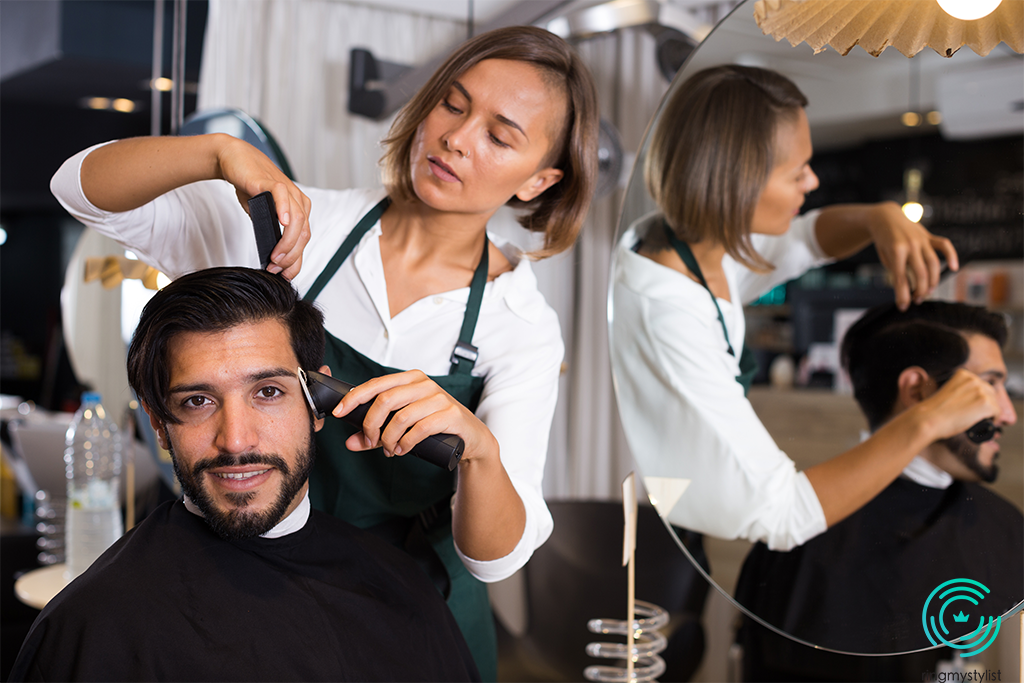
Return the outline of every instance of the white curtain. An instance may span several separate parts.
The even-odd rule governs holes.
[[[198,98],[200,109],[235,106],[260,120],[278,140],[300,182],[318,187],[339,188],[378,185],[379,141],[386,133],[391,121],[376,122],[347,113],[349,49],[366,46],[381,60],[413,65],[452,48],[466,36],[466,23],[334,0],[211,0]],[[634,466],[620,427],[610,375],[605,307],[610,259],[622,197],[622,189],[594,202],[577,247],[565,254],[534,264],[541,290],[560,316],[566,347],[566,362],[545,472],[545,494],[550,498],[619,499],[621,481]],[[653,38],[643,31],[627,30],[581,43],[576,47],[597,81],[602,115],[620,130],[629,172],[634,153],[667,85],[655,66]],[[529,250],[537,244],[505,212],[499,212],[490,228]]]
[[[313,186],[335,188],[379,186],[377,164],[380,154],[379,140],[386,134],[392,120],[379,122],[348,114],[349,50],[355,47],[369,48],[379,60],[415,65],[465,38],[466,23],[330,0],[211,0],[198,95],[199,108],[237,107],[262,122],[280,143],[299,182]]]

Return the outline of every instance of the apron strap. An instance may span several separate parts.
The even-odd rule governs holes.
[[[730,341],[728,332],[722,312],[716,298],[708,286],[697,261],[687,243],[679,239],[668,225],[667,221],[662,220],[662,224],[667,238],[690,271],[697,276],[701,284],[708,292],[716,308],[718,319],[721,325],[726,340],[728,353],[735,358],[735,353]]]
[[[302,299],[313,302],[319,294],[357,245],[362,238],[377,222],[390,205],[391,201],[390,197],[386,197],[363,216],[343,242]]]
[[[450,358],[451,366],[449,374],[469,374],[474,366],[478,356],[478,348],[472,345],[472,341],[479,314],[489,268],[489,241],[485,233],[483,251],[472,280],[463,322],[458,341]]]
[[[471,344],[478,318],[489,269],[489,241],[485,233],[483,252],[471,282],[470,291],[459,339],[450,357],[451,366],[449,374],[470,374],[478,356],[478,349]],[[380,219],[391,203],[390,197],[385,197],[362,217],[337,250],[323,270],[303,297],[305,301],[314,301],[363,237]]]

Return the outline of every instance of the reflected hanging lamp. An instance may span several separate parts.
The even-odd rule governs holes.
[[[957,19],[942,8],[937,0],[756,0],[754,11],[755,19],[764,34],[771,34],[778,42],[784,38],[795,46],[805,41],[817,53],[830,46],[844,56],[857,45],[876,58],[887,47],[892,46],[909,58],[927,47],[948,58],[965,45],[981,56],[985,56],[1002,41],[1017,53],[1024,53],[1024,0],[1003,0],[986,15],[976,19]],[[981,5],[986,0],[971,0]],[[987,0],[991,6],[995,0]]]

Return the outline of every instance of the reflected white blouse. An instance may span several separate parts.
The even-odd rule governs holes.
[[[746,327],[741,303],[749,303],[772,288],[830,260],[821,250],[814,235],[815,211],[794,219],[788,232],[781,236],[752,235],[752,242],[757,251],[777,267],[768,274],[757,274],[726,255],[723,262],[731,301],[718,300],[736,356],[730,355],[711,295],[701,284],[632,250],[641,234],[661,216],[653,213],[637,221],[624,235],[616,248],[611,299],[611,355],[619,409],[629,445],[644,477],[682,478],[691,482],[668,515],[670,523],[720,538],[763,541],[773,550],[788,550],[826,530],[825,515],[808,479],[776,444],[761,423],[736,379]]]

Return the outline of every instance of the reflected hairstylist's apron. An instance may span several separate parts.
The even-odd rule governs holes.
[[[708,286],[697,261],[687,243],[679,239],[672,230],[666,221],[662,220],[663,227],[667,238],[687,267],[699,280],[702,285],[708,292],[716,308],[718,319],[722,327],[727,345],[727,352],[735,358],[735,353],[730,341],[728,331],[717,299]],[[748,347],[744,343],[739,360],[739,366],[740,374],[734,379],[742,385],[746,396],[757,372],[757,364],[756,359]]]
[[[483,680],[496,680],[496,640],[486,586],[469,574],[455,552],[452,535],[450,501],[455,488],[455,474],[412,456],[386,458],[381,450],[350,452],[344,442],[358,429],[341,420],[328,419],[317,436],[318,449],[310,484],[311,505],[378,535],[410,553],[444,595],[471,650]],[[471,411],[477,409],[485,378],[470,375],[477,353],[472,341],[488,271],[488,244],[485,236],[484,252],[472,280],[465,316],[449,374],[430,378]],[[376,363],[328,332],[325,361],[336,377],[356,385],[376,377],[402,371]],[[361,218],[303,298],[313,302],[363,236],[373,227],[391,203],[387,197]]]

